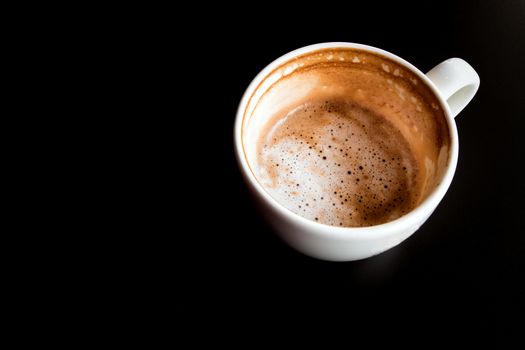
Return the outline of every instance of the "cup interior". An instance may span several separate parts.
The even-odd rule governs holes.
[[[439,97],[421,76],[422,74],[400,61],[376,52],[354,47],[331,47],[311,50],[297,55],[292,55],[268,67],[249,89],[245,107],[242,112],[241,131],[241,147],[247,164],[254,177],[259,181],[256,170],[257,164],[258,141],[263,135],[271,118],[284,110],[292,110],[300,105],[312,95],[334,96],[347,94],[363,108],[388,117],[401,133],[410,146],[419,164],[419,176],[422,180],[419,184],[419,197],[415,200],[419,204],[426,200],[442,182],[452,158],[451,153],[452,137],[444,108]],[[335,71],[355,70],[364,70],[369,72],[369,79],[366,83],[352,82],[352,88],[348,89],[349,83],[343,77],[339,79],[327,78]],[[376,80],[388,84],[392,96],[386,104],[374,90],[372,82]],[[391,113],[392,110],[403,110],[407,113]]]

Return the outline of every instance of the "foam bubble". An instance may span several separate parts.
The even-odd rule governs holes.
[[[401,216],[413,207],[418,194],[414,192],[418,168],[407,143],[399,131],[385,119],[349,101],[334,99],[307,102],[291,111],[271,128],[259,150],[256,172],[259,180],[270,194],[279,202],[290,210],[311,220],[337,226],[367,226],[386,222]]]

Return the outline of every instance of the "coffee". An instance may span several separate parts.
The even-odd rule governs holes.
[[[315,52],[299,57],[277,69],[270,87],[258,101],[259,112],[255,107],[253,113],[266,113],[256,147],[252,170],[258,180],[269,194],[282,205],[305,218],[325,224],[348,227],[377,225],[393,220],[411,211],[437,186],[447,162],[450,139],[443,111],[434,95],[420,78],[394,61],[379,55],[356,49],[330,49]]]

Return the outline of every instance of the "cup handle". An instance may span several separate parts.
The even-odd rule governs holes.
[[[442,97],[446,100],[454,117],[463,110],[465,106],[469,103],[476,93],[479,87],[480,81],[478,74],[467,62],[459,58],[451,58],[444,61],[436,66],[425,75],[434,83]]]

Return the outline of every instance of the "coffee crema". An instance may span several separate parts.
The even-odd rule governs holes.
[[[439,184],[449,157],[450,138],[444,114],[435,96],[419,77],[394,61],[382,56],[362,50],[340,48],[320,50],[298,57],[276,69],[260,86],[268,85],[252,103],[251,119],[258,115],[259,131],[250,166],[258,181],[275,200],[288,209],[308,219],[330,225],[353,227],[371,226],[391,221],[411,211]]]

